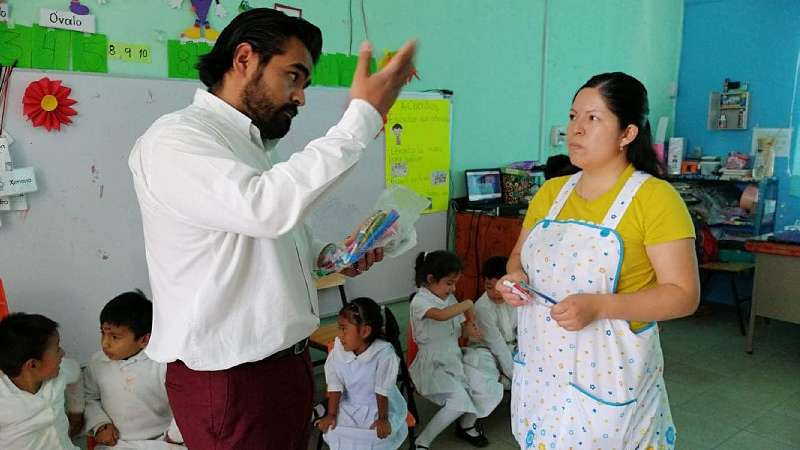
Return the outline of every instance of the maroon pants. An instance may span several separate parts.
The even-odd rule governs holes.
[[[169,400],[175,419],[189,450],[306,450],[310,436],[314,389],[312,368],[308,348],[303,353],[279,358],[269,358],[219,371],[193,371],[180,361],[167,364],[166,387]]]

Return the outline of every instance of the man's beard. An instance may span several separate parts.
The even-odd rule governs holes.
[[[260,85],[261,73],[247,84],[243,93],[243,97],[242,102],[245,108],[244,112],[252,121],[255,126],[259,129],[262,139],[269,140],[282,138],[287,134],[290,128],[292,119],[297,113],[297,106],[292,103],[287,103],[279,107],[270,99],[270,92]]]

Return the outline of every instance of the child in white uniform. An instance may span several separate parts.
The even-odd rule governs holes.
[[[399,359],[393,346],[382,338],[383,319],[380,306],[370,299],[361,297],[353,300],[341,309],[337,319],[339,330],[333,349],[329,354],[325,364],[325,372],[328,396],[327,414],[316,423],[328,445],[332,450],[393,450],[399,448],[408,432],[405,422],[407,406],[396,384],[399,365]]]
[[[416,259],[415,274],[416,283],[419,289],[411,303],[412,336],[420,349],[410,367],[411,376],[418,392],[423,396],[442,407],[431,419],[416,441],[416,449],[429,449],[432,441],[449,425],[461,417],[455,431],[458,437],[477,447],[488,446],[488,441],[480,427],[476,427],[477,418],[489,415],[502,399],[503,389],[498,380],[496,369],[491,373],[472,363],[480,359],[473,356],[469,348],[462,350],[459,346],[459,337],[470,338],[480,338],[481,334],[474,322],[466,320],[465,313],[471,313],[473,303],[470,299],[458,303],[452,294],[464,266],[455,254],[445,251],[437,251],[429,253],[420,253]]]
[[[100,314],[102,351],[93,355],[84,374],[84,387],[87,400],[86,422],[89,432],[93,434],[99,450],[110,448],[117,450],[164,450],[178,447],[171,444],[183,441],[174,423],[164,384],[167,365],[150,360],[142,350],[146,347],[150,336],[152,320],[152,303],[139,291],[122,293],[107,303]]]
[[[65,389],[79,380],[80,368],[75,361],[63,358],[64,353],[61,349],[57,323],[41,315],[14,313],[0,321],[0,419],[0,449],[51,450],[79,450],[71,441],[68,434],[69,425],[65,409]]]
[[[475,304],[475,317],[476,323],[483,335],[483,339],[475,339],[470,342],[471,347],[491,358],[506,389],[510,389],[513,375],[513,355],[516,351],[517,321],[517,312],[515,308],[505,302],[500,292],[495,288],[499,279],[506,275],[506,264],[508,259],[504,257],[493,257],[485,260],[482,272],[485,284],[485,291]]]

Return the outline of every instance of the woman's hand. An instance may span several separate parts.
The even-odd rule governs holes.
[[[528,277],[521,269],[520,271],[510,272],[498,280],[496,288],[501,294],[506,303],[516,307],[526,305],[530,300],[523,298],[516,294],[508,287],[504,285],[504,281],[510,281],[514,283],[521,282],[528,283]]]
[[[550,315],[557,323],[561,327],[569,331],[578,331],[584,328],[592,322],[600,318],[603,304],[609,296],[603,294],[574,294],[567,297],[557,304],[552,307]]]

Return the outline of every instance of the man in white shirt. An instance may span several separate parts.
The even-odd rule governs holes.
[[[197,91],[193,105],[162,117],[138,140],[128,159],[142,215],[148,266],[154,301],[154,319],[151,339],[146,351],[153,360],[168,363],[166,385],[174,415],[189,448],[244,449],[306,449],[313,396],[313,377],[306,347],[307,338],[319,325],[315,284],[311,275],[323,246],[312,239],[302,220],[319,196],[353,165],[382,126],[382,120],[413,71],[414,42],[407,43],[381,72],[369,75],[370,47],[362,44],[351,90],[351,101],[340,122],[286,162],[272,165],[270,151],[287,132],[299,106],[304,105],[304,91],[323,44],[320,30],[309,22],[260,7],[237,16],[222,32],[211,52],[198,63],[200,78],[210,91]],[[375,250],[343,273],[353,276],[369,268],[383,253]]]

